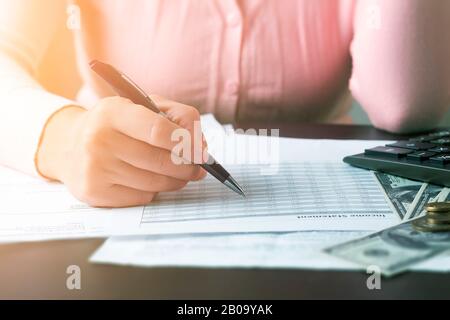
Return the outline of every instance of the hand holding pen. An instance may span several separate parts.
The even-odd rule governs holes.
[[[90,63],[91,68],[111,86],[115,92],[116,92],[121,96],[129,99],[136,104],[147,108],[155,113],[167,118],[166,114],[160,110],[150,97],[136,84],[128,77],[110,65],[95,60]],[[242,196],[246,195],[241,187],[233,178],[212,156],[208,155],[208,158],[205,163],[199,165],[231,190]]]
[[[47,123],[36,158],[37,167],[40,173],[49,179],[62,181],[78,199],[92,206],[99,207],[123,207],[145,205],[151,202],[157,193],[180,190],[191,181],[196,181],[205,177],[206,173],[199,165],[191,164],[176,165],[172,160],[172,150],[177,143],[170,140],[173,131],[183,127],[190,130],[194,122],[200,120],[199,114],[195,108],[161,98],[157,98],[155,102],[164,112],[170,114],[173,121],[127,99],[119,97],[104,98],[89,110],[76,106],[69,105],[55,113]],[[194,153],[205,154],[203,146],[197,146]]]

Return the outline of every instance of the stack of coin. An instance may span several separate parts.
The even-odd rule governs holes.
[[[413,226],[417,231],[426,232],[450,232],[450,202],[441,202],[437,203],[431,203],[426,206],[427,213],[425,217],[412,221]]]

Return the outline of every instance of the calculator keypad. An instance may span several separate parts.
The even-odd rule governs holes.
[[[441,153],[450,153],[450,147],[442,146],[437,146],[439,147],[435,147],[429,150],[430,152]]]
[[[437,140],[433,140],[430,142],[437,145],[450,146],[450,138],[442,138]]]
[[[397,176],[412,180],[450,188],[450,129],[445,129],[428,135],[424,135],[405,141],[400,141],[379,147],[368,149],[362,154],[351,155],[344,158],[344,162],[358,168],[368,169],[369,170],[383,172],[390,175]]]
[[[436,153],[427,151],[419,151],[421,152],[416,152],[408,154],[407,157],[408,159],[418,161],[424,161],[429,159],[437,155]]]
[[[428,150],[435,147],[437,145],[433,144],[421,142],[407,141],[401,141],[393,144],[389,144],[388,147],[402,148],[412,150],[416,150],[420,151],[424,150]]]
[[[431,158],[430,160],[435,163],[445,165],[450,163],[450,154],[442,154],[444,155],[439,155]]]
[[[366,154],[366,155],[377,156],[387,157],[396,158],[401,158],[413,152],[412,150],[398,148],[387,146],[385,147],[381,146],[374,148],[365,150]]]
[[[415,163],[419,162],[425,165],[439,165],[443,166],[450,165],[450,130],[446,130],[419,137],[406,141],[401,141],[383,146],[365,150],[366,156],[396,159],[403,161]]]

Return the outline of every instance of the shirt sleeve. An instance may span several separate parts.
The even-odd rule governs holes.
[[[35,158],[43,130],[49,118],[59,110],[66,106],[76,104],[72,101],[45,91],[34,78],[35,71],[57,29],[65,19],[65,1],[57,0],[0,0],[0,164],[13,168],[32,175],[39,175],[35,163]]]
[[[389,131],[402,132],[420,131],[430,129],[438,125],[450,106],[450,26],[450,1],[433,0],[429,1],[417,0],[359,0],[356,7],[354,27],[355,32],[352,46],[353,70],[350,87],[355,98],[360,102],[375,126]]]

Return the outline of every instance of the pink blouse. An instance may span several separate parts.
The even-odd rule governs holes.
[[[41,89],[33,79],[33,72],[58,26],[67,21],[66,4],[61,0],[0,0],[0,163],[31,173],[35,172],[33,160],[42,130],[49,116],[65,105],[76,103],[89,108],[101,97],[113,94],[88,68],[88,61],[95,58],[113,64],[131,77],[147,91],[195,106],[203,113],[213,113],[224,122],[236,119],[338,122],[346,117],[349,107],[349,90],[362,105],[375,125],[381,128],[394,131],[407,131],[424,129],[437,125],[450,103],[450,1],[432,0],[131,0],[79,0],[75,3],[81,14],[79,30],[75,30],[79,66],[84,82],[77,103],[50,94]],[[68,10],[73,15],[78,10]]]

